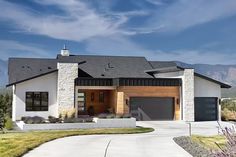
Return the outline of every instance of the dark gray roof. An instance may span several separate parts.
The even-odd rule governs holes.
[[[153,77],[145,72],[145,70],[150,69],[152,68],[148,61],[147,61],[145,57],[139,57],[119,56],[95,56],[87,55],[69,56],[67,57],[59,55],[58,57],[58,61],[61,62],[77,63],[85,61],[85,63],[79,65],[79,68],[90,75],[91,76],[95,78],[110,78],[129,77],[148,78]]]
[[[10,58],[9,61],[8,71],[9,77],[9,82],[8,86],[27,80],[50,73],[57,71],[57,62],[66,63],[79,63],[79,68],[86,73],[94,78],[150,78],[154,77],[150,74],[154,71],[166,71],[178,69],[193,68],[191,65],[180,62],[172,61],[147,61],[145,57],[117,56],[108,56],[80,55],[76,55],[64,56],[58,55],[56,59],[50,59],[28,58]],[[219,84],[224,88],[229,88],[230,86],[217,80],[211,78],[207,76],[201,74],[197,72],[194,73],[199,76]]]
[[[194,74],[197,76],[202,78],[216,83],[222,86],[220,87],[223,88],[231,88],[231,86],[226,83],[223,82],[213,78],[205,75],[200,72],[196,69],[195,69],[193,65],[177,61],[149,61],[153,68],[153,69],[146,71],[147,72],[150,74],[153,72],[169,72],[174,71],[180,69],[194,69]]]
[[[172,61],[149,61],[149,62],[152,66],[154,69],[164,68],[169,67],[174,67],[175,66],[176,67],[177,66],[176,62]]]
[[[57,70],[57,60],[55,59],[47,59],[29,58],[9,58],[8,66],[9,84],[9,85],[26,80],[45,74],[52,72],[56,70]]]

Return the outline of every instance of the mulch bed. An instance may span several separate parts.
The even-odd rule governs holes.
[[[184,136],[180,136],[182,137],[175,137],[173,140],[180,146],[190,154],[194,157],[214,157],[214,155],[208,150],[196,143],[192,141],[190,137]]]

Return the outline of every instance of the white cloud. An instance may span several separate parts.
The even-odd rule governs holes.
[[[148,50],[145,49],[140,46],[139,46],[128,39],[123,37],[124,36],[109,36],[111,37],[107,37],[101,38],[102,37],[94,38],[90,39],[86,41],[86,51],[92,53],[100,54],[115,55],[129,55],[134,56],[134,55],[138,56],[142,56],[146,54],[144,53],[148,53]]]
[[[31,44],[24,44],[16,41],[10,40],[0,40],[1,53],[1,59],[5,59],[4,60],[8,59],[9,56],[14,57],[32,57],[36,58],[43,57],[51,57],[52,54],[48,53],[44,48],[40,48],[40,46]]]
[[[169,51],[153,50],[146,49],[132,42],[128,39],[121,36],[120,37],[114,36],[116,37],[106,38],[94,38],[90,40],[87,41],[86,45],[87,49],[86,50],[87,52],[92,54],[107,55],[111,55],[134,56],[145,56],[148,60],[169,61],[180,61],[192,64],[194,63],[217,64],[235,64],[236,56],[236,54],[220,52],[211,51],[202,49],[202,50],[185,49],[181,49],[173,51]]]
[[[146,26],[147,29],[151,29],[162,26],[163,27],[160,31],[166,32],[169,31],[181,31],[190,27],[201,24],[209,22],[215,20],[231,16],[236,14],[236,1],[234,0],[179,0],[167,5],[164,6],[166,7],[159,10],[156,10],[153,17],[149,19],[149,21]]]
[[[148,2],[154,5],[159,5],[157,6],[165,4],[162,0],[145,0]]]
[[[2,13],[0,16],[0,20],[10,21],[15,23],[15,27],[26,33],[38,34],[48,36],[52,38],[79,41],[85,40],[93,37],[102,36],[100,37],[108,36],[116,34],[128,34],[128,31],[123,31],[120,27],[129,20],[129,17],[136,16],[142,16],[147,13],[143,11],[137,11],[119,12],[99,13],[95,11],[95,9],[91,8],[82,1],[74,0],[61,1],[55,0],[34,0],[41,5],[51,6],[55,6],[62,11],[55,15],[51,14],[46,14],[33,11],[28,8],[23,7],[19,5],[5,1],[0,1],[0,9]]]

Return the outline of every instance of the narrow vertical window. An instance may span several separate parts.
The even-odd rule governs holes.
[[[99,92],[99,102],[103,103],[104,101],[104,92]]]
[[[94,92],[92,92],[91,95],[91,102],[94,102]]]

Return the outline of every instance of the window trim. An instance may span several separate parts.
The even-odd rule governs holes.
[[[100,103],[104,103],[105,101],[105,92],[103,91],[99,91],[99,101]]]
[[[94,102],[95,98],[95,93],[93,91],[91,94],[91,102]]]
[[[49,111],[49,92],[45,91],[29,91],[25,92],[25,111],[28,112],[45,112]],[[39,101],[39,105],[37,105],[34,103],[36,98],[35,97],[35,93],[39,93],[40,95]],[[47,105],[43,105],[42,102],[46,100],[43,100],[42,97],[43,93],[46,93],[47,97]],[[32,104],[30,104],[32,105],[28,104],[27,99],[32,100]],[[31,98],[27,98],[28,94],[31,94]],[[39,110],[38,110],[35,108],[39,108]],[[30,108],[32,109],[29,109]],[[43,108],[45,109],[42,109]]]

